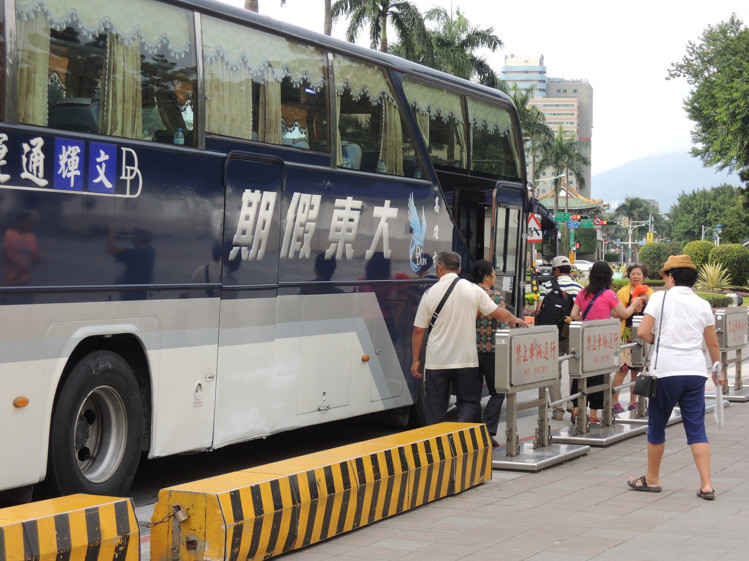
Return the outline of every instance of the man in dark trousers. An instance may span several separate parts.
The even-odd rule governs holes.
[[[451,382],[456,389],[457,422],[474,422],[480,406],[481,387],[475,333],[475,323],[478,312],[511,325],[519,325],[525,327],[525,323],[507,310],[496,305],[481,287],[467,280],[460,280],[453,287],[432,327],[427,343],[425,364],[426,374],[426,419],[428,424],[444,422],[449,401]],[[448,289],[458,277],[461,267],[460,255],[453,252],[441,252],[436,259],[436,270],[439,280],[421,298],[414,323],[412,338],[412,375],[418,379],[424,376],[419,358],[424,338],[433,316]]]

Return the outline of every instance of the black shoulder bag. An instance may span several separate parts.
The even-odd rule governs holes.
[[[582,320],[584,321],[591,308],[596,300],[606,289],[602,289],[597,292],[589,303],[584,312],[583,311]]]
[[[649,398],[655,398],[657,394],[657,377],[646,370],[637,376],[632,392],[637,395]],[[656,345],[656,351],[655,363],[653,366],[653,370],[655,370],[657,365],[659,345],[661,336],[661,332],[667,291],[664,295],[659,322],[659,327]]]

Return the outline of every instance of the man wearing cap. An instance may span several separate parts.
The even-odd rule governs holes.
[[[573,280],[570,275],[571,271],[571,263],[567,256],[555,256],[552,261],[552,269],[551,273],[562,291],[570,295],[574,298],[583,288],[580,284]],[[544,296],[552,290],[552,281],[549,281],[540,286],[540,295],[534,312],[534,316],[539,314]],[[550,389],[550,396],[552,401],[556,401],[561,399],[561,375]],[[553,407],[552,419],[557,420],[563,420],[564,414],[564,408],[560,404]],[[559,343],[559,350],[560,354],[567,354],[569,345],[569,338],[560,336]]]
[[[426,408],[427,425],[444,421],[449,403],[451,384],[456,390],[457,422],[473,422],[480,410],[481,380],[479,372],[475,325],[477,314],[481,313],[509,324],[525,327],[525,322],[504,308],[497,306],[480,286],[466,280],[457,281],[461,268],[461,259],[457,253],[446,251],[437,255],[435,262],[439,281],[427,290],[422,297],[416,314],[412,336],[412,361],[411,372],[413,377],[419,379],[424,376],[420,359],[420,353],[427,329],[432,325],[426,348]],[[435,319],[434,314],[452,282],[456,282]]]

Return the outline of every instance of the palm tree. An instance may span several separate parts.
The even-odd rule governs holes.
[[[257,13],[259,10],[259,0],[245,0],[245,2],[244,9],[249,10]],[[284,5],[286,0],[281,0],[281,5]]]
[[[552,168],[554,175],[565,177],[567,186],[569,186],[569,176],[570,172],[575,174],[581,186],[583,186],[583,168],[591,163],[580,151],[579,141],[573,136],[566,135],[561,125],[552,143],[545,148],[542,154],[540,165],[541,169]],[[561,183],[561,177],[556,177],[554,181],[554,213],[558,213],[559,207],[558,200]],[[566,196],[565,208],[569,211],[569,196]]]
[[[428,56],[423,56],[420,62],[432,67],[466,79],[477,78],[480,83],[493,87],[498,87],[500,81],[497,75],[483,58],[475,54],[476,49],[487,49],[493,53],[504,44],[495,33],[493,27],[483,28],[472,26],[466,17],[458,9],[454,18],[445,8],[433,8],[426,13],[425,20],[436,23],[436,29],[429,32],[434,51],[431,61]]]
[[[544,152],[554,139],[553,131],[546,123],[544,114],[535,106],[530,105],[530,101],[533,97],[535,87],[531,86],[528,90],[522,90],[514,84],[510,94],[519,114],[523,139],[526,147],[526,151],[531,157],[531,162],[529,178],[535,183],[538,169],[536,164],[538,156]],[[533,196],[537,196],[534,188]]]
[[[371,48],[384,52],[388,52],[387,22],[391,23],[395,29],[403,46],[407,52],[415,53],[417,45],[428,45],[428,35],[422,16],[414,4],[408,1],[382,0],[336,0],[331,9],[332,20],[336,20],[340,17],[346,15],[350,17],[349,25],[346,32],[346,39],[351,42],[355,41],[361,28],[368,25],[371,44]]]
[[[331,4],[331,0],[324,0],[324,34],[330,36],[331,36],[332,32],[332,25]]]

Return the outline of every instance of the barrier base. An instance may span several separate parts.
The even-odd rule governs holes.
[[[724,401],[735,402],[745,402],[749,401],[749,388],[743,388],[740,390],[732,390],[728,393],[723,393]],[[705,393],[706,398],[714,400],[716,395],[715,390],[711,390]]]
[[[521,442],[519,455],[507,458],[505,448],[494,449],[492,455],[492,468],[499,470],[524,471],[535,472],[576,458],[587,454],[590,450],[590,446],[585,445],[563,444],[553,443],[546,447],[534,448],[532,442]]]
[[[623,423],[635,425],[648,425],[648,417],[635,417],[636,413],[635,411],[627,411],[626,413],[618,414],[616,417],[616,423]],[[667,422],[667,427],[682,421],[682,418],[678,408],[675,408]]]
[[[558,443],[586,445],[600,447],[604,447],[634,436],[647,432],[647,425],[623,423],[616,422],[613,426],[607,427],[603,427],[598,423],[591,423],[591,427],[588,433],[575,436],[573,426],[563,428],[552,435],[552,442]]]

